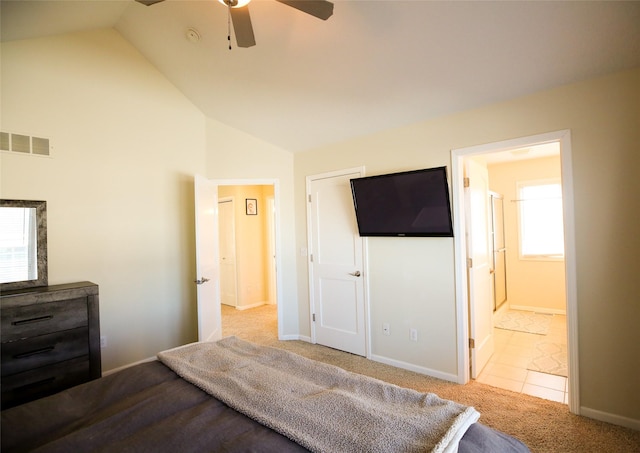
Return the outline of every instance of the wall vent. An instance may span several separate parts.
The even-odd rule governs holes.
[[[14,152],[24,154],[30,154],[44,156],[50,156],[50,142],[48,138],[36,137],[13,133],[4,132],[0,132],[0,150]]]

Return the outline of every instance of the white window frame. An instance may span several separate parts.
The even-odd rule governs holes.
[[[522,212],[526,207],[527,200],[522,198],[521,189],[525,187],[559,184],[562,193],[562,181],[560,177],[556,178],[552,178],[520,181],[516,183],[518,230],[518,245],[519,259],[525,261],[564,261],[565,255],[564,249],[562,254],[523,254],[523,216]],[[561,232],[564,242],[564,229],[561,223]],[[562,206],[561,207],[561,213],[563,213]]]

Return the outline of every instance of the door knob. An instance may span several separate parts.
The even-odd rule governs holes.
[[[194,281],[197,285],[201,285],[201,284],[205,283],[211,279],[204,278],[206,277],[201,278],[203,279],[199,279]]]
[[[361,275],[360,271],[356,271],[352,273],[349,274],[356,277],[360,277]]]

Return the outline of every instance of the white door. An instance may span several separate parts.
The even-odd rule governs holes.
[[[217,206],[217,185],[197,174],[194,179],[195,205],[196,266],[197,303],[198,321],[198,341],[213,341],[221,338],[221,316],[219,294],[214,284],[219,280],[219,275],[217,245],[218,229],[216,210]]]
[[[277,304],[276,265],[275,229],[275,199],[272,197],[267,197],[267,225],[268,247],[268,263],[267,270],[268,274],[267,278],[268,286],[268,300],[269,304]]]
[[[468,269],[470,329],[469,336],[473,343],[470,348],[471,360],[471,378],[476,379],[494,352],[493,324],[493,304],[491,270],[491,256],[489,218],[490,212],[488,174],[486,167],[472,159],[465,159],[465,176],[469,182],[465,192],[465,201],[467,205],[466,226]]]
[[[235,208],[233,199],[225,199],[218,202],[219,225],[220,281],[220,293],[221,303],[227,305],[237,307],[237,281],[236,258],[235,225]]]
[[[363,240],[358,234],[350,186],[350,179],[362,176],[360,171],[323,177],[322,175],[307,178],[308,197],[310,279],[312,323],[312,338],[314,342],[358,355],[366,355],[366,347],[363,254],[364,247]]]

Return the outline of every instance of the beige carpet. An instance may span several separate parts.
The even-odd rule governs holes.
[[[282,348],[316,360],[336,365],[348,370],[377,378],[394,384],[424,392],[433,392],[441,397],[475,407],[481,413],[480,422],[516,437],[528,445],[532,452],[592,453],[603,452],[627,453],[640,451],[640,432],[571,414],[566,405],[493,387],[473,381],[463,386],[372,361],[365,358],[301,341],[277,341],[276,310],[274,306],[264,306],[242,312],[223,305],[223,336],[233,335],[258,343]]]

